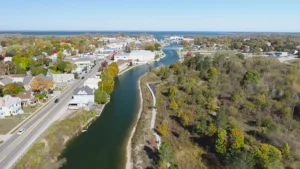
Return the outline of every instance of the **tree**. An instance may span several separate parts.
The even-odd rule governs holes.
[[[230,148],[235,149],[239,149],[243,147],[244,145],[244,135],[242,131],[236,128],[233,128],[229,130],[229,140],[228,138],[229,142],[228,140],[230,147]]]
[[[216,121],[216,126],[217,128],[221,128],[225,129],[227,125],[227,123],[226,112],[224,108],[221,108],[217,114]]]
[[[103,92],[104,90],[107,94],[111,94],[113,91],[114,85],[114,81],[112,80],[101,80],[103,81],[99,82],[100,86],[99,84],[99,89],[100,87],[102,91],[103,88]]]
[[[64,60],[65,56],[61,51],[57,53],[57,59],[60,60]]]
[[[159,124],[158,130],[162,136],[166,136],[167,134],[167,127],[165,123],[163,122],[160,126]]]
[[[199,122],[197,122],[195,126],[195,130],[197,133],[204,134],[208,127],[207,125],[207,121],[204,119],[203,119]]]
[[[216,82],[218,78],[218,72],[216,68],[215,67],[211,67],[208,71],[206,77],[209,82]]]
[[[291,158],[290,149],[288,144],[285,144],[282,149],[281,151],[284,158],[286,159],[290,159]]]
[[[148,43],[150,42],[144,44],[145,51],[146,50],[154,51],[155,49],[155,45],[152,43]]]
[[[210,137],[214,135],[217,131],[217,129],[213,123],[210,123],[205,132],[206,137],[207,136],[211,136]]]
[[[31,64],[32,64],[33,60],[33,59],[29,57],[25,57],[15,56],[12,58],[13,63],[17,66],[18,66],[24,70],[28,70],[29,69]]]
[[[159,153],[160,165],[165,167],[168,162],[171,163],[175,162],[174,161],[174,157],[175,159],[174,155],[175,153],[171,145],[167,142],[162,142],[161,147],[159,151]]]
[[[225,160],[226,165],[231,169],[254,169],[255,162],[254,159],[253,154],[247,151],[239,150],[230,150],[230,151],[226,153]]]
[[[79,76],[77,72],[74,73],[74,78],[77,79],[78,79]]]
[[[161,49],[161,45],[158,43],[154,43],[155,49],[156,50],[160,50]]]
[[[44,80],[40,77],[36,77],[32,80],[31,84],[30,84],[33,91],[47,91],[47,89],[53,88],[54,85],[53,80]]]
[[[253,84],[257,84],[259,81],[260,76],[259,73],[255,70],[248,70],[244,75],[244,76],[242,80],[242,84],[244,85]]]
[[[103,104],[107,102],[108,98],[107,94],[104,90],[103,92],[99,87],[96,91],[95,89],[94,96],[95,102],[99,104]]]
[[[261,54],[261,49],[260,48],[256,46],[254,49],[253,53],[255,54],[259,54],[257,55]]]
[[[274,167],[280,165],[280,163],[282,156],[281,152],[275,147],[271,145],[267,144],[261,144],[258,146],[256,146],[251,149],[251,151],[254,155],[255,160],[257,168],[267,169],[276,168]]]
[[[22,85],[22,83],[8,83],[10,84],[6,84],[3,89],[3,94],[8,95],[6,94],[10,95],[14,95],[19,94],[19,93],[24,91],[24,89]]]
[[[178,105],[174,99],[171,99],[171,102],[169,106],[171,110],[172,109],[174,111],[176,111],[178,109]]]
[[[36,67],[32,66],[31,69],[31,74],[34,76],[41,74],[42,74],[46,75],[48,70],[45,68],[41,66]]]
[[[225,129],[218,129],[217,134],[216,132],[215,144],[215,148],[216,152],[220,154],[224,154],[226,153],[227,139],[227,133]]]
[[[171,86],[169,89],[169,99],[173,99],[178,90],[176,86]]]
[[[101,67],[106,67],[108,63],[107,63],[106,59],[105,61],[103,61],[101,65],[103,66]]]

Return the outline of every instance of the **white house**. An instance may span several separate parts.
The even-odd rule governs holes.
[[[81,59],[77,59],[72,62],[77,65],[77,68],[82,68],[86,67],[88,70],[91,69],[91,68],[94,64],[94,59],[88,58],[79,58]]]
[[[142,62],[146,63],[149,62],[154,61],[155,57],[155,53],[147,50],[132,50],[130,54],[126,53],[119,53],[115,55],[114,60],[116,62],[118,62],[118,60],[132,60],[138,62]]]
[[[94,92],[95,90],[88,87],[89,86],[84,86],[84,87],[76,89],[73,94],[72,100],[70,101],[68,106],[70,110],[71,109],[77,109],[86,107],[90,104],[94,103]]]
[[[21,106],[21,99],[18,97],[12,97],[8,95],[6,95],[2,98],[0,98],[0,118],[5,118],[5,116],[10,116],[15,115],[22,114],[24,113]]]
[[[69,82],[74,81],[75,77],[74,79],[74,74],[52,74],[53,79],[54,83],[58,83]]]
[[[98,89],[98,83],[102,80],[99,78],[89,78],[84,82],[83,86],[87,86],[92,89]]]

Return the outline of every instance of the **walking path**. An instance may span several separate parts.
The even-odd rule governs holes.
[[[158,150],[160,149],[161,143],[161,138],[157,133],[155,130],[155,122],[157,111],[156,106],[155,108],[156,104],[156,98],[154,94],[154,93],[150,87],[148,83],[147,82],[147,87],[148,87],[152,95],[153,99],[152,115],[151,123],[150,127],[153,134],[155,136]]]

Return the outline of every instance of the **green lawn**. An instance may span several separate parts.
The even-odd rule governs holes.
[[[0,119],[0,134],[6,134],[12,129],[20,123],[30,115],[31,114],[23,114],[19,116],[7,117],[4,119]]]
[[[5,119],[0,119],[0,134],[6,134],[12,129],[24,120],[38,109],[41,105],[36,105],[36,106],[32,108],[30,107],[25,107],[23,108],[24,114],[16,116],[9,117],[3,118]]]

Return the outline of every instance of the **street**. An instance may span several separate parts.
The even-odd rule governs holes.
[[[102,62],[100,62],[88,73],[84,75],[84,79],[78,79],[72,84],[64,91],[60,94],[58,103],[54,103],[54,100],[49,103],[34,116],[26,122],[19,128],[24,128],[27,130],[21,135],[13,134],[10,138],[0,145],[0,169],[6,169],[11,168],[18,160],[30,147],[38,138],[50,125],[61,117],[64,112],[65,111],[61,111],[64,106],[68,105],[73,93],[74,89],[83,86],[84,81],[88,78],[95,76]]]

